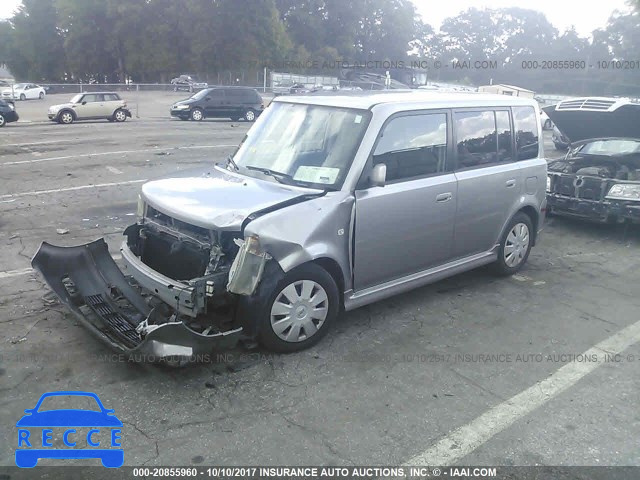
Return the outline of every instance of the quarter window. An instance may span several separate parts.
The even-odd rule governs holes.
[[[436,113],[395,117],[385,127],[373,155],[373,164],[385,163],[387,169],[387,181],[401,180],[444,172],[447,167],[447,119],[445,113]]]
[[[508,111],[495,111],[498,140],[498,162],[513,162],[511,123],[510,116]]]
[[[538,118],[534,107],[524,106],[526,107],[513,107],[513,112],[516,136],[517,160],[525,160],[537,157],[539,148],[538,129]]]

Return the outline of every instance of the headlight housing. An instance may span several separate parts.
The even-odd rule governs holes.
[[[228,277],[227,290],[232,293],[243,295],[252,295],[262,276],[267,261],[272,257],[264,251],[260,244],[258,236],[251,236],[247,237],[244,241],[240,240],[235,241],[240,247],[239,251],[231,266]]]
[[[137,214],[138,218],[140,218],[144,217],[145,209],[145,203],[141,196],[142,195],[138,195],[137,210]]]
[[[173,109],[174,108],[176,110],[186,110],[190,108],[191,107],[187,104],[180,104],[178,105],[174,105]]]
[[[615,184],[611,187],[606,196],[607,199],[620,200],[640,200],[640,183],[636,184]]]

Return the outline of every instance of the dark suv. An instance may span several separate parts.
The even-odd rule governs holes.
[[[8,123],[18,121],[19,117],[15,109],[13,102],[10,102],[0,99],[0,127],[4,127]]]
[[[247,121],[253,122],[264,109],[263,100],[256,90],[248,87],[219,87],[205,89],[184,100],[175,103],[170,110],[171,115],[181,119],[199,121],[207,117],[218,118],[229,118],[234,121],[243,118]]]

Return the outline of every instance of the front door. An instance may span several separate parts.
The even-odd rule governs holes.
[[[220,117],[225,116],[226,110],[225,101],[226,103],[225,93],[223,89],[214,89],[209,92],[205,98],[205,113],[207,117]]]
[[[442,110],[399,115],[391,118],[383,128],[367,168],[367,173],[375,164],[384,163],[387,168],[387,184],[382,187],[364,186],[356,191],[354,263],[354,290],[357,291],[445,263],[450,259],[455,219],[457,198],[457,181],[450,166],[449,129],[449,114]]]

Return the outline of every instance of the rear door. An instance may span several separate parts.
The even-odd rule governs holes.
[[[218,88],[210,91],[205,97],[204,101],[205,115],[209,117],[224,117],[228,109],[225,104],[227,100],[224,89]]]
[[[458,258],[488,251],[495,245],[510,212],[522,193],[523,189],[523,176],[515,155],[511,112],[509,108],[484,108],[480,109],[463,109],[455,110],[453,124],[456,160],[455,175],[458,182],[458,200],[453,247],[453,257]]]
[[[451,167],[450,126],[450,114],[446,111],[428,111],[394,116],[385,124],[363,175],[365,179],[375,164],[382,163],[387,166],[387,184],[383,187],[368,186],[366,180],[356,192],[354,263],[354,287],[356,291],[408,275],[446,262],[451,256],[457,197],[456,179]]]

